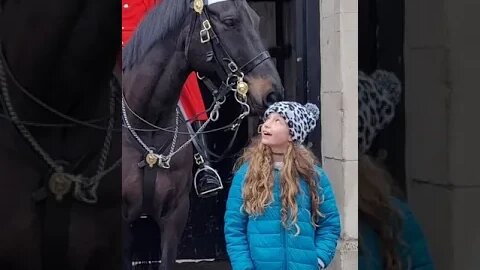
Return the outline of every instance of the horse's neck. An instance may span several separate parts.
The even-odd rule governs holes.
[[[178,102],[183,85],[188,75],[188,66],[185,59],[184,52],[176,47],[178,43],[174,39],[162,41],[162,45],[157,46],[153,48],[147,53],[142,62],[136,65],[131,69],[124,72],[123,79],[125,95],[128,105],[140,116],[150,122],[158,124],[164,122],[174,115],[175,108]]]

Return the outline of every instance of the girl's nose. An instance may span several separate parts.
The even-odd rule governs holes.
[[[272,122],[273,121],[275,121],[271,118],[267,118],[265,121],[265,125],[266,123],[269,127],[270,125]]]

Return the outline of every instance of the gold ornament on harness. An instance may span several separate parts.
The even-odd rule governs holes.
[[[147,155],[145,159],[146,163],[148,164],[150,168],[153,168],[154,165],[157,164],[158,160],[158,158],[154,153],[151,153],[147,154]]]
[[[204,3],[203,0],[194,0],[193,7],[195,11],[196,12],[200,14],[202,13],[204,7]]]
[[[242,80],[239,80],[237,83],[237,89],[238,93],[242,95],[242,96],[246,96],[248,92],[249,88],[248,84]]]
[[[49,185],[50,191],[54,194],[57,201],[61,201],[62,200],[64,195],[68,193],[71,188],[73,176],[68,174],[59,172],[54,172],[51,176],[49,180]]]

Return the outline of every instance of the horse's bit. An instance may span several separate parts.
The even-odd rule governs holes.
[[[211,122],[217,121],[219,117],[219,108],[226,100],[227,94],[233,91],[236,100],[242,107],[243,112],[230,124],[225,127],[231,126],[231,131],[238,131],[241,122],[250,112],[250,107],[247,103],[247,95],[249,88],[248,84],[244,80],[244,75],[252,70],[264,61],[270,58],[269,52],[264,51],[239,68],[222,45],[212,26],[206,9],[204,9],[204,4],[203,0],[195,0],[193,3],[193,8],[197,14],[191,26],[192,31],[194,29],[198,18],[203,19],[200,34],[200,40],[202,44],[211,43],[212,49],[207,55],[207,61],[216,60],[216,74],[222,79],[222,83],[220,87],[215,87],[215,84],[208,78],[200,76],[197,72],[197,77],[206,85],[214,97],[214,101],[211,107],[206,112],[210,112],[209,119],[195,132],[182,133],[178,131],[178,109],[173,141],[169,155],[157,154],[143,142],[136,132],[137,129],[133,128],[128,120],[126,109],[128,109],[134,116],[155,129],[149,131],[161,130],[167,132],[173,132],[169,129],[159,127],[147,121],[134,112],[128,105],[125,97],[122,98],[122,111],[123,119],[127,128],[140,145],[147,151],[145,162],[151,167],[157,165],[162,168],[166,169],[170,168],[170,161],[173,156],[184,148],[195,139],[198,134],[208,132],[203,132],[204,128]],[[175,151],[173,150],[177,134],[186,134],[192,137],[182,145]],[[197,164],[202,162],[202,158],[197,156],[195,159]],[[235,135],[231,142],[237,137]]]

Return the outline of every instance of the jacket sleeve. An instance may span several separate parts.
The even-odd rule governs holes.
[[[402,255],[405,259],[405,263],[410,265],[409,269],[416,270],[433,270],[435,269],[432,261],[426,240],[420,226],[417,221],[412,212],[407,204],[397,199],[393,199],[393,204],[400,211],[402,220],[402,237],[405,244],[402,247]]]
[[[254,266],[251,257],[248,243],[247,232],[247,226],[248,218],[247,214],[243,211],[241,209],[243,203],[242,190],[245,174],[245,167],[241,167],[235,174],[230,189],[227,201],[224,219],[225,220],[224,229],[226,244],[226,248],[231,262],[232,270],[254,270]]]
[[[340,218],[334,193],[329,180],[323,169],[319,168],[317,169],[319,176],[319,191],[321,203],[319,208],[322,215],[319,220],[319,225],[316,230],[315,241],[317,256],[325,265],[325,267],[329,265],[333,259],[335,254],[338,240],[340,236],[341,229]]]

